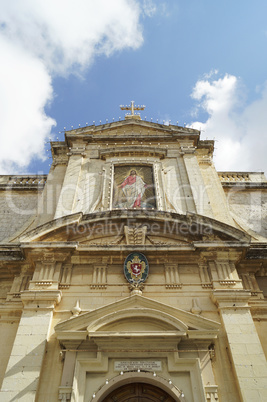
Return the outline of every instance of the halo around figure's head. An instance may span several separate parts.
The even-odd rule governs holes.
[[[137,175],[136,169],[135,171],[134,169],[130,171],[130,175]]]

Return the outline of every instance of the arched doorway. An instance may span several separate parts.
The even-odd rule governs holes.
[[[115,402],[113,401],[120,402],[176,402],[170,395],[163,390],[151,384],[144,383],[140,383],[136,382],[137,383],[132,383],[126,384],[114,390],[107,396],[101,402]]]

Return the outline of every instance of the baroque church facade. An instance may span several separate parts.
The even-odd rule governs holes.
[[[0,331],[1,335],[0,368],[0,401],[145,402],[152,401],[207,402],[267,401],[267,181],[263,173],[243,172],[216,172],[213,162],[214,141],[200,139],[200,131],[173,125],[168,126],[141,120],[133,109],[122,121],[84,127],[65,132],[65,141],[51,141],[53,162],[48,175],[24,176],[0,176],[1,227],[0,232]]]

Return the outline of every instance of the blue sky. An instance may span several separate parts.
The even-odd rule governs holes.
[[[146,109],[142,114],[143,118],[177,123],[203,129],[201,138],[216,139],[215,163],[218,170],[267,171],[266,151],[267,145],[267,51],[267,1],[227,1],[203,0],[173,1],[101,0],[97,2],[86,0],[46,0],[19,0],[12,2],[0,1],[0,46],[3,64],[0,68],[0,85],[2,89],[0,96],[0,122],[1,136],[0,163],[1,173],[33,173],[48,172],[51,159],[47,159],[49,144],[44,145],[49,137],[63,139],[63,130],[87,123],[116,119],[125,115],[119,108],[119,104],[129,104],[132,99],[138,104],[146,104]]]

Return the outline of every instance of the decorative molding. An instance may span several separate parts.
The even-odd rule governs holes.
[[[72,274],[73,264],[63,264],[60,271],[59,282],[59,289],[68,289],[70,286],[71,282],[71,278]]]
[[[47,179],[47,175],[27,175],[29,176],[21,175],[16,175],[14,176],[1,176],[1,180],[0,187],[1,190],[31,190],[35,189],[42,190],[44,187],[46,183]]]
[[[78,147],[69,148],[69,152],[66,154],[69,156],[75,155],[76,156],[86,156],[85,149],[86,151],[85,147],[81,147],[77,146]]]
[[[131,295],[142,295],[142,292],[144,288],[144,284],[142,283],[134,283],[130,284],[129,288],[131,292]]]
[[[213,284],[211,283],[203,283],[201,284],[202,288],[213,288]]]
[[[71,400],[72,391],[72,387],[68,387],[60,386],[59,389],[59,395],[58,400],[62,402],[67,402]]]
[[[207,401],[208,402],[215,402],[219,400],[218,393],[218,386],[216,385],[207,385],[205,386],[205,390]]]
[[[90,284],[91,289],[106,289],[107,287],[107,265],[99,265],[93,267],[93,272],[92,281],[91,286]]]
[[[218,175],[222,183],[223,182],[249,182],[251,181],[249,173],[245,173],[227,172],[218,172]]]
[[[219,281],[220,285],[225,286],[231,286],[236,285],[236,281],[232,280],[221,280]]]
[[[134,227],[124,226],[124,231],[126,239],[126,244],[129,245],[144,245],[147,231],[147,226],[138,227]]]
[[[62,262],[53,261],[54,257],[47,255],[47,259],[42,261],[43,262],[37,261],[36,266],[34,274],[30,284],[29,288],[32,289],[40,287],[52,287],[56,290],[58,288],[59,278]]]
[[[211,276],[209,267],[206,262],[200,262],[199,265],[199,271],[201,282],[202,289],[203,288],[212,288],[213,286],[211,282]]]
[[[182,145],[181,146],[181,150],[182,154],[194,154],[197,148],[198,147],[196,147],[191,144],[184,144]]]
[[[257,298],[263,299],[264,297],[262,292],[258,285],[256,277],[254,272],[251,272],[247,273],[240,273],[239,275],[241,280],[244,287],[244,289],[249,290],[251,291],[251,295],[254,296],[259,297]]]
[[[68,163],[68,156],[66,155],[57,155],[56,157],[55,155],[53,161],[52,166],[61,165],[67,165]]]
[[[33,282],[35,285],[36,286],[48,287],[52,285],[53,283],[53,281],[49,281],[44,280],[40,281],[35,281]]]
[[[165,264],[165,285],[166,289],[178,289],[182,288],[182,284],[180,282],[178,268],[177,264]]]
[[[198,158],[198,161],[200,165],[212,165],[212,155],[204,155],[200,158]]]
[[[73,315],[73,317],[77,317],[80,313],[83,310],[80,308],[80,304],[79,300],[77,300],[75,305],[71,310],[71,311]]]
[[[216,260],[215,263],[217,274],[220,282],[233,282],[235,281],[231,281],[232,274],[231,273],[230,264],[228,260]]]
[[[100,155],[100,158],[106,160],[107,158],[114,157],[125,157],[129,156],[132,157],[130,158],[143,156],[148,157],[157,157],[161,159],[165,158],[167,154],[167,150],[164,148],[155,147],[143,145],[144,146],[127,146],[121,147],[123,146],[112,147],[108,149],[101,150],[99,151]]]
[[[22,275],[18,276],[15,277],[10,291],[7,295],[7,301],[12,301],[12,299],[19,299],[20,297],[21,292],[27,290],[29,286],[30,281],[32,276],[30,275],[20,274]]]
[[[180,289],[182,288],[182,284],[167,284],[165,285],[166,289]]]
[[[192,305],[191,312],[194,314],[199,314],[203,311],[202,310],[199,305],[198,302],[199,301],[195,298],[193,299],[192,300]]]

